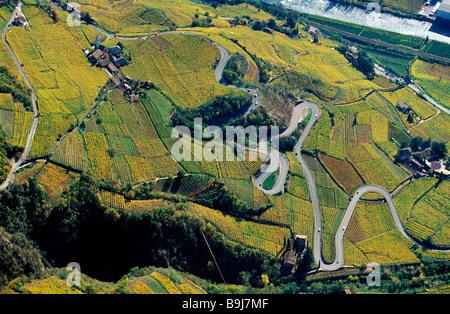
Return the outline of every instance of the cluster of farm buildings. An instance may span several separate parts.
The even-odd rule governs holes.
[[[412,173],[416,177],[425,177],[429,175],[429,169],[433,172],[442,173],[445,175],[449,175],[449,171],[444,170],[446,165],[442,162],[438,160],[433,160],[433,156],[432,151],[430,147],[425,148],[421,147],[418,152],[414,152],[410,147],[399,149],[396,158],[396,160]]]
[[[106,48],[100,44],[97,35],[97,39],[94,51],[89,53],[88,54],[88,58],[91,63],[96,66],[104,68],[112,75],[120,69],[118,68],[128,65],[128,61],[124,58],[122,48],[118,45],[110,48]]]

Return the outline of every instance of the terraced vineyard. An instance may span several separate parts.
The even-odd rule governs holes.
[[[44,189],[48,197],[51,202],[56,201],[64,189],[64,188],[78,180],[79,174],[43,160],[39,160],[19,170],[16,175],[15,181],[19,184],[23,184],[30,177],[34,177]]]
[[[449,72],[449,67],[444,65],[428,63],[424,61],[420,60],[416,60],[413,65],[411,69],[411,74],[415,77],[418,84],[430,95],[437,101],[443,105],[448,107],[449,101],[450,101],[449,94],[449,87],[450,78],[448,74]]]
[[[449,148],[449,117],[407,88],[400,88],[380,78],[369,80],[336,50],[338,43],[323,36],[317,45],[302,28],[295,40],[279,32],[258,32],[243,24],[230,28],[226,20],[217,21],[218,27],[183,28],[183,32],[194,32],[215,41],[233,53],[240,52],[249,63],[249,71],[243,76],[248,88],[263,89],[260,74],[281,90],[278,95],[267,93],[268,101],[275,103],[282,96],[291,105],[303,99],[319,104],[322,110],[303,147],[307,167],[303,168],[294,152],[285,153],[289,162],[289,174],[283,195],[266,195],[253,183],[264,161],[175,161],[172,157],[171,115],[179,109],[192,110],[221,95],[240,94],[244,91],[222,85],[216,80],[215,71],[221,56],[220,50],[204,38],[190,34],[170,33],[121,41],[130,64],[120,70],[125,75],[134,78],[137,84],[149,81],[156,87],[147,89],[132,101],[109,81],[106,71],[90,65],[82,49],[90,47],[99,31],[87,27],[71,28],[63,23],[54,23],[42,9],[28,4],[24,9],[30,23],[30,28],[13,27],[6,36],[37,92],[40,116],[30,158],[44,158],[17,172],[16,181],[22,183],[33,175],[45,189],[51,202],[55,201],[67,186],[77,180],[79,172],[89,172],[102,186],[100,197],[109,214],[119,211],[141,213],[171,206],[174,198],[184,199],[183,210],[205,219],[230,241],[279,257],[286,247],[286,240],[294,234],[307,236],[309,249],[313,247],[316,233],[315,217],[321,218],[322,251],[323,261],[332,264],[337,256],[335,238],[353,194],[362,185],[377,185],[395,193],[394,201],[406,232],[419,242],[441,248],[449,248],[449,181],[423,177],[407,183],[412,175],[393,160],[399,148],[408,145],[413,135],[445,142]],[[117,34],[148,34],[174,27],[190,26],[193,20],[206,17],[207,10],[225,16],[242,12],[256,18],[267,19],[273,16],[249,5],[212,7],[180,0],[168,1],[143,0],[136,5],[130,1],[113,2],[88,0],[81,2],[102,28]],[[345,234],[345,264],[361,266],[373,261],[382,264],[411,263],[421,261],[412,251],[413,243],[398,231],[387,204],[378,200],[380,194],[368,193],[358,205]],[[23,148],[34,116],[9,94],[0,94],[0,123],[15,145]],[[128,282],[128,287],[135,293],[195,293],[204,291],[190,281],[176,282],[169,274],[156,271]],[[442,102],[446,101],[447,67],[417,60],[411,72],[426,90],[431,83],[430,94]],[[216,195],[220,188],[225,197],[232,196],[245,203],[252,212],[235,214],[231,207],[221,211],[196,204]],[[309,167],[316,185],[321,214],[314,216],[313,198],[306,174]],[[161,192],[155,200],[133,200],[134,192],[122,192],[146,187],[153,193]],[[398,102],[406,102],[419,118],[412,122],[395,107]],[[110,35],[101,43],[109,47],[117,44],[119,40]],[[60,282],[54,278],[42,282],[44,287],[59,286]],[[375,36],[381,33],[361,28],[363,34]],[[12,62],[1,52],[0,64]],[[299,127],[294,136],[306,131]],[[444,253],[435,258],[447,258]],[[27,292],[37,291],[32,286]]]
[[[151,98],[142,102],[131,103],[117,90],[112,89],[108,94],[108,100],[103,102],[96,113],[86,124],[84,132],[76,130],[67,135],[56,148],[52,155],[53,160],[80,170],[92,169],[95,176],[124,183],[138,183],[177,174],[181,167],[172,158],[164,142],[169,140],[170,134],[164,125],[160,123],[161,119],[154,107]],[[152,95],[156,95],[158,101],[163,96],[153,90]],[[154,124],[154,120],[160,124]]]
[[[412,263],[419,262],[419,260],[411,251],[413,244],[409,242],[396,230],[392,230],[380,236],[359,242],[357,246],[348,241],[345,242],[345,255],[346,263],[359,266],[360,265],[366,265],[371,262],[382,264]]]
[[[7,39],[17,55],[20,61],[24,65],[25,71],[32,84],[36,88],[41,116],[33,143],[31,157],[37,157],[47,155],[58,136],[67,131],[92,105],[92,101],[100,88],[107,81],[107,74],[99,69],[90,66],[81,48],[85,48],[89,45],[86,41],[84,36],[73,36],[72,33],[77,31],[63,24],[53,24],[48,16],[44,11],[33,6],[24,6],[24,13],[30,17],[29,22],[33,27],[26,29],[17,27],[11,28],[7,35]],[[84,41],[78,41],[84,37]]]
[[[436,178],[424,178],[417,180],[415,180],[402,189],[394,198],[394,201],[399,212],[400,217],[405,224],[410,214],[410,212],[416,201],[434,186],[437,182]],[[420,190],[420,194],[416,193]]]
[[[412,208],[410,215],[405,227],[407,231],[420,241],[426,241],[438,247],[448,247],[448,237],[450,233],[449,217],[450,199],[448,193],[450,186],[449,181],[444,181],[435,188],[432,189],[416,202]]]
[[[393,199],[399,211],[400,216],[407,232],[417,240],[423,242],[439,247],[448,247],[448,217],[448,181],[444,181],[436,186],[437,182],[437,178],[424,178],[414,181],[401,190]]]
[[[157,268],[153,267],[142,270],[145,274],[132,277],[128,280],[112,283],[100,282],[83,274],[81,275],[82,282],[81,287],[70,287],[61,273],[53,274],[50,272],[45,277],[34,280],[29,280],[22,285],[17,285],[17,280],[9,284],[6,288],[2,289],[2,293],[46,294],[81,294],[86,293],[85,288],[89,286],[96,285],[95,292],[99,294],[110,294],[127,286],[131,294],[207,294],[204,288],[193,282],[191,277],[187,277],[183,274],[171,268]]]
[[[411,129],[410,133],[414,136],[420,136],[426,139],[430,138],[435,141],[447,143],[446,144],[448,150],[450,147],[450,135],[448,131],[450,124],[448,117],[445,113],[440,113],[434,118],[430,120],[420,124]]]
[[[410,175],[394,165],[393,162],[385,157],[383,152],[379,150],[376,147],[366,143],[361,146],[352,148],[349,152],[348,150],[349,158],[366,183],[382,186],[391,191]]]
[[[102,189],[101,194],[102,200],[106,206],[119,210],[122,210],[130,212],[138,213],[146,211],[150,211],[156,208],[167,207],[169,204],[169,202],[163,199],[141,200],[128,200],[122,195],[103,190]]]
[[[232,241],[241,243],[250,247],[257,248],[277,256],[282,250],[284,246],[284,242],[290,235],[289,229],[275,226],[267,225],[249,221],[241,220],[237,220],[231,216],[225,215],[218,211],[200,205],[192,204],[190,207],[193,212],[202,217],[218,228],[226,237]]]
[[[213,67],[216,61],[220,56],[220,52],[212,45],[202,38],[195,36],[187,36],[179,34],[168,34],[159,36],[152,37],[143,42],[136,41],[126,45],[126,47],[134,57],[132,63],[124,69],[125,74],[141,80],[151,78],[154,83],[180,107],[191,108],[197,107],[216,96],[227,94],[234,91],[218,83],[215,79]],[[191,54],[192,47],[196,47],[197,54]]]
[[[50,163],[47,163],[39,172],[36,176],[36,178],[42,186],[43,185],[50,199],[54,199],[58,193],[62,192],[64,187],[73,183],[78,179],[78,174],[63,168],[57,166]]]
[[[26,144],[33,119],[34,118],[33,113],[25,109],[22,103],[14,103],[12,95],[4,93],[6,94],[0,94],[0,123],[4,131],[10,136],[12,140],[12,144],[24,148]]]

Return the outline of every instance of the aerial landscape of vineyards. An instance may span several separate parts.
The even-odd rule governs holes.
[[[2,188],[0,194],[0,293],[199,294],[257,293],[268,294],[329,293],[448,293],[450,252],[449,143],[449,61],[443,52],[449,45],[438,37],[400,35],[393,29],[382,29],[320,14],[321,0],[314,11],[301,11],[302,1],[296,2],[154,0],[80,1],[81,14],[63,1],[8,0],[0,8],[2,35],[0,58],[0,143]],[[82,271],[80,284],[69,283],[66,269],[67,261],[80,263]],[[365,283],[373,263],[381,267],[384,285],[374,287]],[[403,3],[384,3],[385,13],[415,15],[406,9]],[[261,131],[274,126],[281,130],[263,139]],[[210,129],[222,135],[215,146]],[[225,137],[230,129],[236,131],[231,140]],[[244,160],[237,158],[243,143]],[[252,138],[251,132],[259,132],[260,137]],[[201,127],[193,123],[203,118]]]

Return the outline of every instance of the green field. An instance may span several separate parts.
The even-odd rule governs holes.
[[[449,217],[450,199],[448,193],[449,187],[450,189],[449,181],[444,181],[435,188],[426,193],[412,208],[410,216],[406,225],[406,230],[411,233],[414,237],[420,241],[427,241],[434,245],[446,247],[448,246],[448,237],[450,233],[449,224]]]
[[[444,106],[449,107],[450,99],[450,90],[449,86],[450,82],[449,70],[449,66],[442,65],[437,63],[430,63],[420,60],[416,60],[411,69],[411,74],[415,77],[418,84],[432,97],[438,102]]]
[[[430,41],[430,42],[423,50],[429,53],[441,56],[446,58],[450,58],[449,46],[448,44],[436,41]]]

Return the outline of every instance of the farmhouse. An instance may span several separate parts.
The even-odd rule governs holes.
[[[296,235],[294,242],[294,248],[299,252],[305,248],[306,248],[307,244],[307,236],[305,235]]]
[[[406,113],[410,111],[411,109],[407,104],[407,103],[400,102],[399,104],[398,102],[396,106],[398,110],[404,113]]]
[[[94,59],[99,60],[99,59],[103,54],[103,53],[100,49],[96,49],[91,55]]]
[[[263,29],[263,32],[265,32],[269,34],[273,34],[275,32],[271,29],[266,27],[266,28]]]
[[[108,71],[112,74],[118,71],[118,69],[114,64],[110,62],[106,67]]]
[[[294,273],[296,269],[296,266],[298,258],[298,253],[293,250],[289,250],[287,251],[286,251],[283,257],[282,265],[281,270],[283,274],[285,274]]]
[[[24,16],[17,16],[19,17],[15,17],[13,21],[13,25],[18,26],[28,26],[28,23]]]
[[[131,95],[129,100],[134,103],[135,102],[139,102],[139,99],[137,95],[133,94]]]
[[[347,60],[352,61],[358,59],[359,55],[359,50],[355,46],[348,44],[350,45],[347,45],[341,44],[340,47],[345,49],[345,58],[346,56]],[[312,35],[314,36],[315,33],[313,31]]]
[[[414,177],[423,177],[427,176],[427,173],[424,168],[422,164],[420,164],[417,160],[413,159],[411,159],[411,160],[403,162],[402,164],[406,169],[412,173]]]
[[[111,48],[107,49],[99,44],[99,39],[97,35],[97,42],[94,51],[88,55],[89,61],[94,65],[107,69],[109,73],[113,74],[113,73],[117,72],[120,67],[128,65],[128,61],[122,57],[122,50],[119,46],[115,46]]]
[[[426,163],[430,168],[431,169],[434,171],[440,170],[442,167],[441,162],[437,161],[428,162],[428,160]]]
[[[347,45],[349,51],[354,54],[358,54],[359,53],[359,49],[358,48],[354,46],[349,44],[348,47]]]
[[[114,75],[116,76],[111,77],[111,79],[113,83],[115,86],[116,87],[118,88],[122,86],[122,78],[120,76]]]
[[[313,26],[309,26],[308,32],[311,36],[312,35],[318,34],[319,30],[315,27]]]
[[[108,53],[112,56],[117,57],[117,58],[121,56],[122,54],[122,50],[119,46],[115,46],[113,47],[108,49]]]
[[[76,13],[81,13],[80,6],[78,5],[73,5],[73,3],[66,3],[65,6],[65,10],[70,13],[74,11],[78,12]]]
[[[113,63],[117,66],[120,67],[128,65],[128,63],[126,59],[122,57],[118,58],[114,56],[112,56]]]
[[[107,67],[111,62],[112,61],[108,58],[107,58],[100,60],[98,63],[99,66],[102,67]]]

